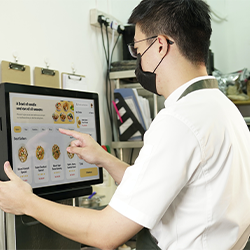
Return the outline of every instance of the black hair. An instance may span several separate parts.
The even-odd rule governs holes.
[[[203,0],[142,0],[139,4],[133,11],[127,23],[138,25],[143,33],[148,37],[156,35],[164,35],[172,37],[175,41],[175,42],[183,56],[194,64],[206,63],[208,56],[210,42],[210,38],[212,31],[211,25],[210,10],[209,6]]]

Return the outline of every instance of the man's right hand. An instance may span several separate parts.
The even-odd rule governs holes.
[[[59,131],[63,134],[74,137],[77,140],[71,141],[71,146],[66,149],[70,153],[77,154],[77,156],[90,164],[95,164],[96,166],[105,168],[117,183],[120,183],[126,169],[129,165],[126,163],[121,161],[117,158],[103,149],[89,134],[85,134],[78,132],[70,130],[62,129],[60,127]]]
[[[88,134],[86,134],[70,130],[62,129],[60,127],[59,131],[63,134],[74,137],[77,140],[75,140],[71,142],[71,146],[67,148],[68,153],[77,154],[77,156],[90,164],[94,164],[98,166],[102,167],[103,160],[107,157],[108,157],[108,153]]]

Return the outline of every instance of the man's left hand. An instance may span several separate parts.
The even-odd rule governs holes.
[[[30,195],[33,195],[32,189],[30,185],[19,178],[13,171],[11,167],[9,162],[5,162],[4,167],[5,172],[8,177],[11,181],[0,181],[0,209],[8,213],[17,214],[15,215],[20,215],[25,213],[25,209],[27,205]]]

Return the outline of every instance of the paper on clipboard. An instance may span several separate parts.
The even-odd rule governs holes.
[[[88,90],[88,88],[86,78],[85,76],[81,75],[70,74],[66,73],[62,73],[62,85],[63,89],[76,90],[80,91],[84,91]]]

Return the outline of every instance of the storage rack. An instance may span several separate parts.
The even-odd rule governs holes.
[[[157,115],[158,111],[157,95],[143,89],[143,87],[138,83],[124,83],[124,79],[136,78],[134,71],[135,70],[127,70],[123,71],[119,71],[111,72],[109,76],[110,76],[110,80],[112,80],[114,87],[114,89],[125,88],[135,88],[139,90],[143,93],[141,94],[146,97],[148,96],[152,96],[153,94],[153,118]],[[118,129],[117,126],[114,126],[114,135],[115,140],[111,144],[112,148],[120,150],[119,151],[119,157],[122,161],[123,159],[123,149],[130,148],[141,148],[143,145],[143,141],[119,141]],[[117,118],[115,116],[114,120],[115,122]]]

